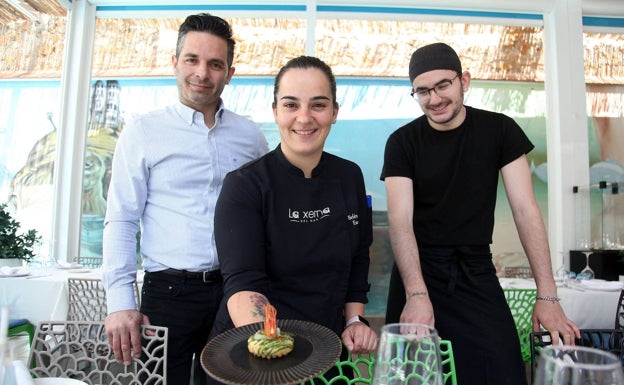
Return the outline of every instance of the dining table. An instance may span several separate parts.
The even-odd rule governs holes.
[[[621,293],[624,286],[624,282],[614,281],[606,281],[594,279],[585,282],[576,280],[567,282],[557,281],[557,295],[560,299],[560,304],[566,315],[570,319],[581,329],[614,329],[616,314]],[[532,278],[500,278],[500,282],[503,289],[536,289],[536,284]]]
[[[67,317],[69,307],[68,278],[80,278],[101,279],[101,273],[100,268],[90,269],[79,267],[23,267],[17,274],[9,275],[0,274],[0,307],[8,308],[10,318],[24,318],[36,325],[42,321],[65,321]],[[143,271],[139,270],[137,274],[137,282],[142,283]]]

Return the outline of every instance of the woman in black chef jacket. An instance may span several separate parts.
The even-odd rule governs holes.
[[[323,151],[326,139],[338,115],[339,106],[336,100],[336,80],[329,66],[316,57],[302,56],[290,60],[275,77],[273,112],[282,140],[273,151],[227,175],[216,206],[215,219],[215,239],[224,281],[224,299],[213,330],[213,336],[229,328],[264,321],[263,304],[270,303],[276,307],[278,319],[306,320],[326,326],[340,336],[347,349],[355,353],[373,352],[377,344],[377,336],[363,317],[368,290],[369,250],[372,240],[372,220],[361,169],[354,163]]]

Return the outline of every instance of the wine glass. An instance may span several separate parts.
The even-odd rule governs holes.
[[[589,347],[561,345],[551,345],[541,349],[534,385],[620,385],[624,383],[624,375],[622,371],[622,364],[618,357],[609,352]]]
[[[594,278],[595,274],[593,270],[589,266],[589,258],[592,252],[593,251],[584,251],[586,250],[582,251],[586,258],[586,265],[577,276],[577,278],[582,280],[585,279],[590,280]]]
[[[557,252],[560,256],[560,264],[556,271],[555,272],[555,278],[561,282],[564,282],[566,278],[568,278],[570,274],[570,271],[566,269],[565,263],[565,259],[564,252],[562,251]]]
[[[586,279],[591,279],[595,278],[595,272],[590,268],[589,263],[589,259],[591,254],[593,250],[593,243],[587,240],[583,240],[579,243],[582,248],[581,252],[585,255],[586,262],[586,266],[578,273],[577,278],[581,280]]]
[[[377,353],[373,376],[372,384],[377,385],[443,385],[443,372],[442,368],[438,334],[436,329],[427,325],[414,323],[397,323],[384,325],[381,329],[381,335]]]

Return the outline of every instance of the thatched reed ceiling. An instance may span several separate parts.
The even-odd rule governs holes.
[[[476,79],[487,80],[531,81],[540,82],[544,80],[543,47],[543,33],[540,27],[527,27],[456,23],[320,19],[316,26],[316,53],[331,65],[338,76],[405,77],[409,58],[414,48],[442,38],[458,50],[464,66]],[[97,19],[93,63],[93,77],[172,76],[170,58],[174,51],[177,29],[183,19]],[[37,21],[15,22],[0,26],[0,78],[53,78],[61,76],[66,23],[66,17],[45,17]],[[306,34],[305,19],[263,19],[237,18],[231,20],[237,41],[235,62],[238,75],[274,75],[287,58],[305,53]],[[585,33],[586,82],[594,84],[624,84],[624,34]]]
[[[18,21],[38,19],[44,15],[57,16],[66,16],[68,10],[60,4],[57,0],[0,0],[0,25],[6,24]]]
[[[316,53],[331,65],[337,75],[352,76],[405,77],[408,60],[414,48],[440,39],[454,46],[460,54],[464,66],[476,79],[489,80],[532,81],[540,82],[544,80],[543,48],[543,33],[541,27],[526,27],[480,24],[429,22],[318,19],[316,29]],[[0,78],[50,78],[61,77],[67,10],[56,0],[0,0]],[[182,19],[97,19],[93,67],[93,77],[171,76],[170,56],[173,51],[178,27]],[[230,20],[238,41],[236,63],[237,75],[273,75],[288,58],[304,53],[307,34],[305,19],[268,19],[236,18]],[[593,84],[624,84],[624,34],[604,33],[586,33],[584,39],[585,52],[586,82]]]

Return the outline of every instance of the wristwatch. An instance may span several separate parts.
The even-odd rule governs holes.
[[[360,322],[370,327],[369,321],[363,317],[359,315],[357,315],[352,317],[346,322],[345,329],[355,322]]]
[[[366,326],[370,326],[369,321],[365,318],[359,315],[357,315],[358,321],[364,323]]]

